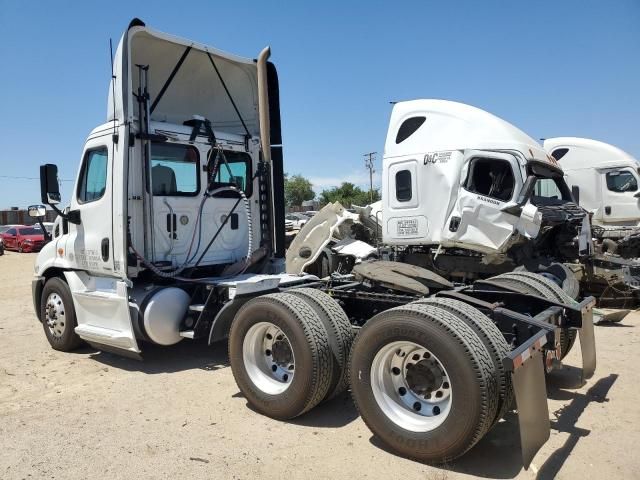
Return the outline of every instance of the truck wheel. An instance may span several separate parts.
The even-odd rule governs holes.
[[[451,313],[471,327],[484,344],[492,359],[494,368],[498,375],[498,382],[499,396],[496,416],[492,423],[493,427],[507,412],[513,406],[514,394],[510,373],[505,370],[502,360],[508,355],[510,348],[501,332],[491,319],[477,309],[458,300],[443,298],[425,298],[414,303],[421,304],[428,304],[445,310]]]
[[[498,398],[497,374],[489,352],[473,330],[456,316],[440,308],[423,304],[409,304],[382,312],[366,323],[356,338],[352,351],[350,375],[353,398],[364,421],[373,433],[392,449],[407,457],[429,462],[446,462],[464,454],[485,434],[495,418]]]
[[[321,320],[328,334],[328,340],[332,352],[334,368],[330,386],[326,398],[327,400],[333,398],[346,390],[348,386],[347,364],[354,336],[350,321],[341,306],[331,297],[322,291],[310,288],[291,289],[287,292],[300,298],[308,303],[314,310]]]
[[[550,280],[540,275],[529,272],[510,272],[496,277],[492,277],[491,280],[505,285],[520,291],[523,293],[537,295],[550,300],[565,303],[575,303],[575,301],[562,291]],[[560,360],[566,357],[575,342],[577,335],[577,330],[572,330],[560,329]]]
[[[55,277],[48,280],[45,284],[42,293],[41,300],[40,315],[46,338],[53,349],[66,352],[71,351],[79,347],[82,343],[80,337],[76,334],[74,329],[77,325],[75,311],[70,290],[67,284],[60,278]]]
[[[554,262],[549,265],[540,265],[535,272],[529,271],[532,273],[536,273],[549,279],[570,297],[575,300],[579,297],[580,291],[580,285],[575,275],[565,264]],[[522,266],[514,270],[517,272],[527,272],[526,267]]]
[[[281,419],[291,419],[304,413],[318,404],[326,395],[332,382],[333,360],[327,332],[320,318],[309,304],[297,296],[286,293],[275,293],[254,298],[241,307],[231,324],[229,340],[229,356],[233,375],[241,391],[256,410],[270,417]]]

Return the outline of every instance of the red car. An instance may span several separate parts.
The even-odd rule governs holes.
[[[45,237],[42,228],[30,226],[17,226],[9,229],[0,235],[2,237],[5,249],[10,250],[16,250],[20,252],[39,252],[45,243]]]

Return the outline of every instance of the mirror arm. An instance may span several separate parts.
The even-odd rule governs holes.
[[[46,229],[44,225],[43,220],[44,217],[37,217],[38,224],[39,224],[42,230],[46,241],[50,241],[52,240],[52,236]]]
[[[55,204],[47,203],[57,214],[71,223],[77,225],[81,224],[80,211],[78,210],[74,210],[70,211],[66,214],[61,211]]]

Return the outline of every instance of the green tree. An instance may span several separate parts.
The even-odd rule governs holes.
[[[335,187],[323,190],[320,195],[320,203],[324,205],[338,201],[346,208],[352,207],[353,205],[364,206],[372,203],[370,193],[368,190],[364,190],[350,182],[343,182],[339,187]],[[380,194],[378,189],[373,189],[373,202],[380,200]]]
[[[315,193],[312,188],[312,184],[309,180],[298,174],[289,178],[288,174],[285,174],[284,184],[285,190],[285,199],[288,206],[300,206],[303,201],[311,200],[315,197]]]

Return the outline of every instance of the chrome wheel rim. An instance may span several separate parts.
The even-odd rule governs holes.
[[[440,426],[446,419],[450,413],[452,401],[452,391],[450,377],[439,359],[427,349],[413,342],[405,341],[397,341],[384,346],[378,352],[374,358],[371,369],[371,385],[375,400],[385,415],[394,423],[404,429],[415,432],[428,432]]]
[[[280,328],[269,322],[261,322],[254,325],[248,330],[243,342],[243,361],[247,374],[256,387],[265,393],[272,395],[278,395],[287,390],[293,381],[295,370],[295,359],[290,341]]]
[[[61,338],[65,332],[66,324],[66,315],[64,303],[59,294],[54,292],[48,296],[45,308],[45,321],[51,335],[56,338]]]

